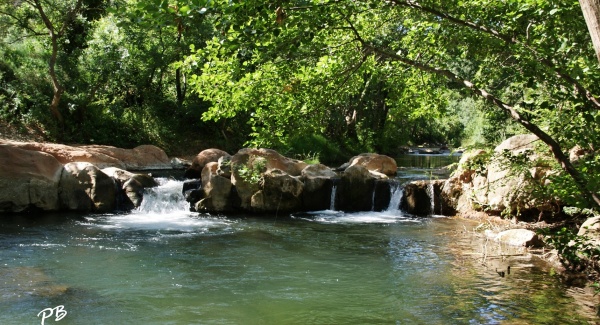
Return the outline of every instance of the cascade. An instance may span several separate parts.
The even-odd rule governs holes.
[[[377,190],[373,189],[372,194],[372,200],[371,211],[375,211],[375,199],[376,191]]]
[[[170,179],[160,178],[156,178],[160,186],[145,189],[142,203],[137,210],[138,212],[155,214],[168,214],[178,212],[189,212],[188,204],[181,192],[183,182]]]
[[[434,186],[432,182],[430,182],[427,186],[427,193],[430,199],[430,211],[431,215],[434,215],[435,213],[435,195]]]
[[[335,211],[335,205],[336,195],[337,187],[334,183],[332,186],[330,202],[330,210]]]
[[[400,206],[401,203],[403,198],[404,192],[404,188],[399,184],[394,184],[390,186],[390,201],[386,211],[390,212],[401,211]]]

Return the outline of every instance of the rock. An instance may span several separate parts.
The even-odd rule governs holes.
[[[194,207],[195,203],[204,198],[204,195],[202,187],[202,180],[196,179],[184,180],[182,189],[182,193],[188,203],[189,202]]]
[[[169,160],[164,151],[156,146],[148,145],[139,146],[133,149],[125,149],[108,146],[95,145],[87,146],[71,146],[60,144],[29,142],[5,141],[0,141],[0,144],[6,144],[10,146],[26,150],[44,152],[53,156],[62,164],[66,164],[72,162],[88,162],[93,164],[99,168],[116,167],[129,170],[168,169],[172,168]]]
[[[524,229],[511,229],[500,232],[495,237],[494,235],[493,239],[504,244],[512,246],[527,247],[539,247],[543,246],[543,242],[536,233],[530,230]]]
[[[600,246],[600,216],[593,216],[595,217],[588,218],[581,226],[578,232],[577,236],[584,236],[588,237],[591,243],[595,246]]]
[[[182,170],[188,169],[192,164],[193,163],[189,161],[184,159],[175,157],[176,158],[172,158],[170,162],[173,169]]]
[[[260,157],[264,159],[266,163],[265,167],[267,171],[275,169],[278,169],[291,176],[300,176],[303,169],[308,166],[305,162],[283,156],[274,150],[268,149],[258,149],[246,148],[238,151],[232,158],[232,163],[234,163],[245,160],[252,160],[251,157]],[[243,158],[247,156],[248,158]]]
[[[300,209],[301,205],[301,195],[303,191],[303,184],[298,177],[294,177],[278,169],[270,169],[263,175],[263,179],[261,189],[252,196],[251,203],[253,210],[258,211],[270,212],[287,211],[296,211]]]
[[[231,156],[223,156],[218,159],[218,162],[217,175],[227,178],[231,178]]]
[[[376,172],[390,176],[395,177],[397,172],[397,165],[396,161],[392,158],[388,156],[372,153],[364,153],[349,159],[350,166],[360,165],[366,168],[370,171]]]
[[[431,204],[431,200],[430,195],[428,189],[429,184],[425,181],[416,181],[405,185],[404,190],[404,201],[401,205],[407,213],[420,216],[424,216],[432,214]]]
[[[151,188],[159,185],[153,177],[147,174],[139,173],[134,173],[113,167],[109,167],[101,170],[103,172],[117,181],[124,196],[121,196],[122,200],[118,204],[120,209],[129,210],[139,207],[143,200],[144,188]]]
[[[56,211],[59,207],[59,195],[58,188],[63,170],[63,166],[56,158],[49,154],[37,151],[32,151],[19,148],[5,144],[0,144],[0,189],[0,212],[21,212],[30,209],[48,211]]]
[[[507,150],[515,154],[522,153],[528,150],[533,150],[536,142],[540,140],[536,135],[530,134],[522,134],[513,136],[505,140],[496,147],[494,151],[499,153]]]
[[[349,167],[342,173],[338,188],[337,189],[337,202],[336,206],[338,210],[347,211],[370,211],[372,207],[372,196],[375,180],[370,174],[367,168],[361,165],[354,165]]]
[[[0,277],[4,285],[0,285],[0,295],[6,303],[8,301],[22,299],[26,296],[37,296],[47,298],[56,298],[61,296],[66,293],[69,288],[67,285],[55,283],[57,282],[46,274],[42,269],[28,266],[12,267],[0,266]]]
[[[585,157],[590,153],[590,151],[585,149],[578,145],[577,145],[570,149],[569,154],[569,160],[573,163],[575,163],[579,161]]]
[[[91,145],[93,146],[83,146],[79,147],[98,155],[104,155],[115,158],[122,163],[124,167],[121,169],[132,170],[142,170],[171,169],[172,167],[170,160],[163,150],[153,145],[141,145],[132,149],[126,149],[107,146]],[[99,168],[100,164],[95,163]]]
[[[69,210],[84,212],[94,211],[97,212],[110,212],[115,210],[117,189],[115,180],[90,163],[81,162],[69,163],[64,166],[64,171],[61,178],[60,185],[60,198],[61,206]]]
[[[266,172],[277,169],[286,174],[292,176],[299,176],[307,164],[301,161],[285,157],[273,150],[269,149],[258,149],[246,148],[238,151],[231,159],[231,180],[236,189],[241,202],[241,208],[249,211],[255,209],[252,205],[252,198],[261,188],[261,183]],[[262,206],[263,204],[259,199],[256,204]]]
[[[218,162],[208,162],[205,166],[202,172],[202,188],[204,192],[204,197],[196,207],[197,211],[206,210],[216,212],[221,212],[233,210],[231,203],[230,197],[232,185],[231,180],[228,178],[223,177],[217,174]]]
[[[543,164],[537,164],[540,156],[534,152],[535,144],[540,140],[534,135],[526,134],[512,137],[498,145],[491,156],[482,151],[464,154],[456,171],[443,187],[443,202],[461,214],[470,214],[474,211],[483,210],[490,214],[497,215],[503,213],[515,215],[521,220],[534,218],[538,219],[547,212],[554,211],[559,205],[554,198],[550,197],[541,198],[535,195],[533,191],[536,187],[543,186],[549,174],[550,168]],[[526,153],[530,152],[527,156],[534,166],[527,172],[516,172],[508,167],[503,157],[507,153],[514,156]]]
[[[56,160],[62,164],[67,164],[71,162],[88,162],[93,164],[100,168],[113,167],[118,167],[122,169],[126,168],[125,164],[121,161],[115,158],[102,153],[92,152],[83,147],[77,147],[60,144],[31,142],[26,142],[6,141],[4,143],[12,147],[19,148],[25,150],[37,152],[43,152],[53,156]]]
[[[185,175],[186,178],[201,178],[202,171],[206,164],[212,162],[217,162],[220,157],[231,156],[226,152],[219,149],[210,148],[202,151],[194,158],[190,167],[186,170]]]
[[[321,164],[313,164],[304,168],[301,173],[301,180],[304,185],[302,196],[302,205],[304,210],[313,211],[324,210],[330,208],[331,204],[331,193],[334,182],[338,180],[337,174],[328,167]]]

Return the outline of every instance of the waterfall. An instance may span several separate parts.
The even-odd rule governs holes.
[[[427,193],[430,199],[430,211],[431,215],[434,215],[435,213],[435,194],[433,182],[430,182],[427,186]]]
[[[394,212],[401,211],[400,206],[401,203],[403,198],[404,192],[404,191],[403,187],[399,184],[392,184],[394,185],[390,185],[390,201],[386,211],[390,212]]]
[[[336,195],[337,187],[334,183],[332,186],[331,192],[330,203],[330,210],[335,211],[335,205]]]
[[[181,191],[182,187],[182,182],[169,179],[157,178],[159,186],[151,188],[146,188],[144,192],[142,204],[137,208],[137,212],[153,214],[166,214],[189,211],[189,205],[186,201]]]
[[[376,191],[377,190],[373,189],[372,194],[372,200],[371,211],[375,211],[375,199]]]

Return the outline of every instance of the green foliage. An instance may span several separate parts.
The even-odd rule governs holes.
[[[547,242],[557,249],[561,263],[568,269],[574,271],[581,271],[589,267],[597,266],[600,259],[600,248],[594,244],[588,236],[582,235],[584,236],[579,235],[570,229],[563,226],[560,230],[553,232],[547,229],[541,231],[541,234],[545,236]]]
[[[300,135],[292,137],[288,146],[288,151],[283,151],[284,148],[280,148],[281,152],[294,156],[295,158],[303,160],[308,163],[317,162],[328,164],[338,163],[347,160],[348,156],[339,146],[337,146],[323,136],[314,134],[308,135]]]
[[[246,182],[253,185],[258,185],[262,179],[262,175],[266,170],[266,159],[262,157],[256,157],[251,155],[248,160],[248,163],[244,164],[237,164],[233,166],[239,176]]]
[[[475,155],[466,161],[464,162],[463,166],[459,166],[459,169],[472,170],[478,175],[487,176],[487,170],[492,158],[493,153],[490,151],[484,151]]]

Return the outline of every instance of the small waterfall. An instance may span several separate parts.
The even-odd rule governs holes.
[[[371,211],[375,211],[375,199],[376,191],[377,190],[373,189],[372,196],[372,200]]]
[[[335,205],[336,195],[337,187],[334,183],[332,186],[331,192],[330,203],[330,210],[335,211]]]
[[[399,184],[395,184],[390,186],[390,201],[386,211],[391,212],[401,211],[400,206],[401,203],[404,195],[404,188]]]
[[[188,204],[183,196],[181,192],[182,186],[182,182],[168,179],[156,178],[160,186],[145,189],[142,204],[138,207],[137,211],[142,213],[157,214],[167,214],[179,212],[189,212]]]
[[[430,214],[433,215],[435,214],[435,194],[433,182],[430,182],[427,186],[427,193],[430,199]]]

